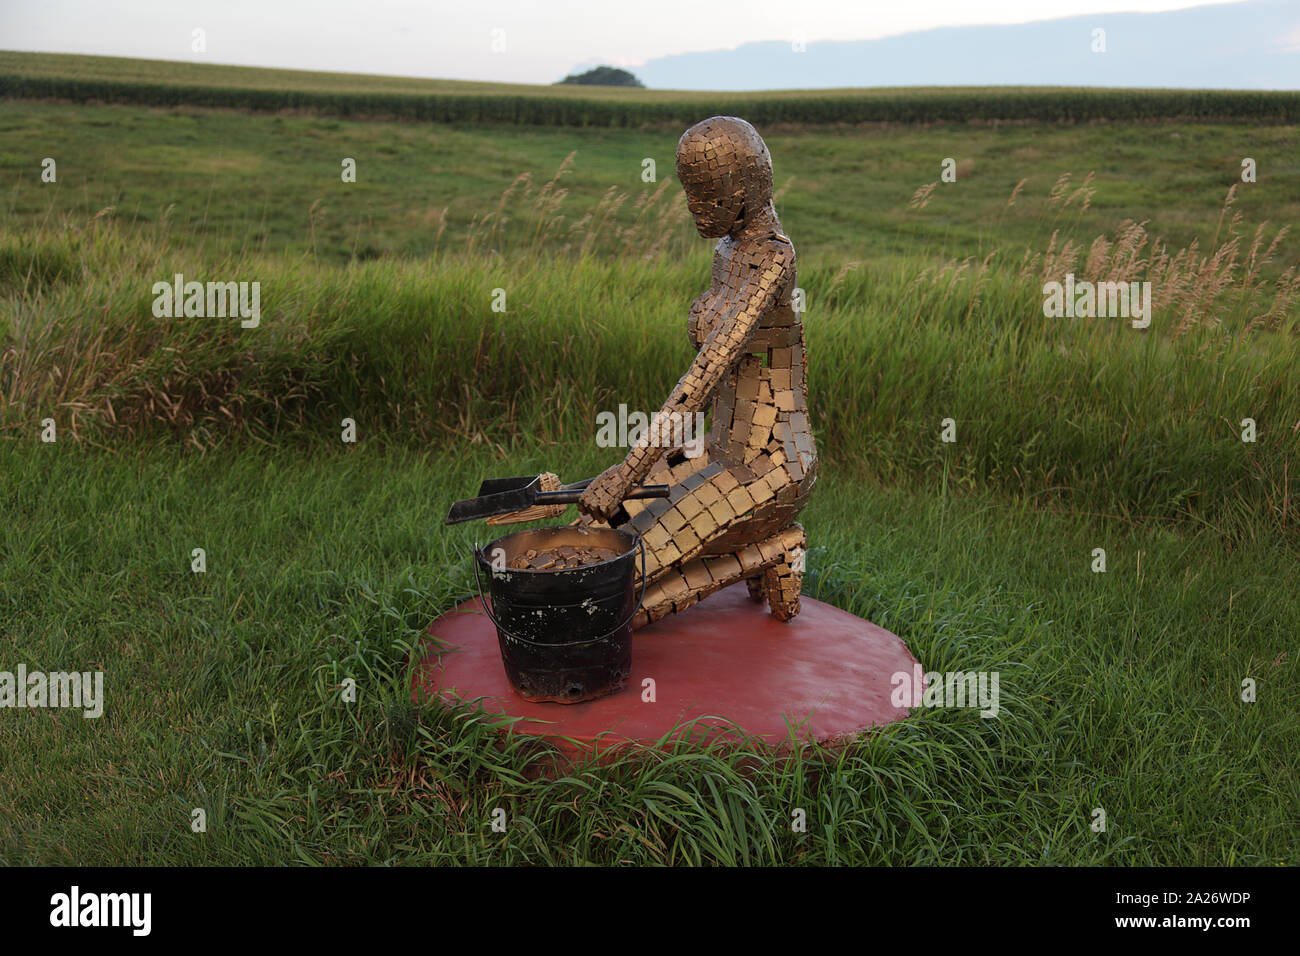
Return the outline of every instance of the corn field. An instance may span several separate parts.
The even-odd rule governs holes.
[[[652,124],[688,124],[710,114],[742,115],[755,124],[951,123],[973,121],[1019,121],[1074,123],[1098,121],[1217,120],[1289,123],[1300,121],[1300,93],[1292,91],[917,88],[906,91],[886,90],[750,93],[663,93],[653,98],[631,91],[616,98],[584,98],[521,87],[517,93],[384,93],[178,84],[9,73],[0,75],[0,99],[50,99],[80,103],[98,102],[163,107],[229,108],[265,112],[292,110],[344,117],[381,117],[440,123],[497,123],[540,126],[629,128]]]

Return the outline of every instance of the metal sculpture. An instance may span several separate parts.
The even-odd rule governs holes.
[[[717,116],[694,125],[683,134],[677,147],[676,168],[699,234],[717,239],[710,287],[693,301],[687,330],[698,353],[639,442],[622,461],[591,481],[578,499],[581,525],[612,527],[641,534],[646,547],[646,594],[632,627],[640,627],[688,607],[726,586],[745,579],[752,599],[767,600],[773,617],[786,622],[798,614],[806,536],[795,519],[810,497],[817,473],[816,449],[808,416],[804,330],[792,299],[796,284],[795,249],[782,231],[773,204],[773,174],[768,148],[753,127],[741,118]],[[711,409],[712,426],[701,453],[693,457],[656,439],[669,432],[669,422],[686,420]],[[630,500],[631,491],[646,482],[670,485],[667,499]]]

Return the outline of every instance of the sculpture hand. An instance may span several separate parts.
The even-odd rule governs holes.
[[[577,504],[579,509],[585,514],[608,522],[620,508],[621,504],[629,489],[630,483],[621,465],[616,465],[608,469],[592,481],[583,492]]]

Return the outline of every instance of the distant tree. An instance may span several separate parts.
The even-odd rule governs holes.
[[[608,66],[599,66],[580,74],[571,74],[555,85],[566,84],[632,87],[644,88],[644,84],[631,73],[625,70]]]

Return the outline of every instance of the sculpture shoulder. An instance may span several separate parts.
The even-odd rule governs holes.
[[[793,271],[796,259],[794,245],[788,237],[779,233],[770,233],[760,236],[743,238],[737,242],[732,256],[734,265],[742,264],[750,268],[773,270],[780,274],[786,274]]]
[[[697,348],[726,316],[743,306],[742,294],[753,295],[756,290],[750,283],[756,280],[760,286],[775,294],[778,303],[786,303],[795,280],[794,247],[788,237],[775,231],[758,236],[736,239],[725,237],[719,241],[715,250],[711,287],[692,302],[688,330],[693,347]]]
[[[742,239],[737,243],[732,262],[733,285],[737,279],[753,288],[755,282],[762,293],[774,295],[778,303],[788,298],[788,291],[795,283],[795,249],[789,238],[779,233],[771,233],[761,236]]]
[[[793,258],[795,251],[793,242],[789,237],[779,232],[773,231],[754,236],[745,236],[735,240],[735,251],[742,254],[760,252],[782,255],[789,258]]]

